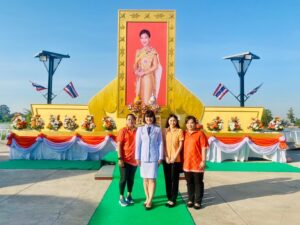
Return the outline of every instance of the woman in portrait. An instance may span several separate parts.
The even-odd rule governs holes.
[[[187,207],[194,207],[194,209],[200,209],[204,192],[204,183],[203,181],[206,164],[206,152],[208,147],[208,143],[207,138],[204,132],[200,130],[200,131],[196,129],[197,122],[195,116],[187,116],[185,122],[187,130],[186,130],[184,138],[184,143],[183,170],[185,174],[185,178],[187,183],[188,197]]]
[[[162,71],[162,69],[159,61],[159,57],[157,52],[154,48],[150,47],[150,39],[151,35],[149,30],[142,29],[139,34],[142,47],[136,51],[134,66],[134,72],[136,76],[136,96],[140,97],[141,101],[145,104],[149,104],[150,97],[157,99],[159,91],[160,86],[160,82]]]
[[[136,145],[135,158],[137,162],[140,167],[140,174],[143,179],[144,183],[144,189],[146,197],[146,201],[144,203],[145,209],[148,210],[152,208],[152,202],[156,186],[156,179],[159,166],[163,158],[163,149],[162,132],[160,127],[156,126],[156,118],[154,112],[150,110],[147,110],[144,116],[144,121],[145,125],[137,129],[136,138]]]
[[[182,158],[180,154],[182,150],[184,137],[182,129],[180,129],[178,118],[175,114],[170,114],[167,119],[166,126],[163,137],[165,145],[164,151],[165,159],[163,163],[164,172],[166,188],[166,192],[168,200],[166,206],[171,208],[176,205],[176,201],[178,194],[179,179],[179,175],[182,169]]]

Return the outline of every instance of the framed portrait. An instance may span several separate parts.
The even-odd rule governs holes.
[[[157,104],[161,107],[162,111],[166,110],[172,103],[172,85],[174,77],[175,41],[175,11],[165,10],[167,11],[155,10],[119,10],[118,55],[118,114],[120,117],[124,116],[128,113],[127,106],[133,103],[137,97],[145,104],[149,104],[150,99],[155,99]]]

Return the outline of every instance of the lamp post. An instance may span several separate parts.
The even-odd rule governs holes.
[[[39,53],[35,55],[35,58],[39,58],[40,61],[43,62],[46,69],[48,73],[48,87],[47,100],[47,104],[51,104],[54,97],[53,98],[52,88],[52,84],[53,76],[58,66],[63,58],[70,58],[70,56],[52,52],[46,51],[45,52],[44,50]]]
[[[240,79],[240,93],[238,97],[240,104],[241,107],[244,107],[245,101],[244,81],[244,77],[250,64],[253,59],[260,59],[260,57],[250,52],[244,52],[246,53],[242,53],[229,56],[223,57],[223,59],[230,59],[235,67],[237,71],[238,75]]]

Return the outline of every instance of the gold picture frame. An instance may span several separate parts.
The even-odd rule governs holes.
[[[161,107],[161,113],[165,114],[173,103],[173,84],[175,76],[175,33],[176,27],[175,23],[176,11],[174,10],[119,10],[118,21],[118,79],[118,100],[117,113],[118,117],[125,117],[129,112],[126,103],[126,63],[127,57],[126,53],[127,47],[127,22],[160,22],[167,23],[167,36],[166,69],[166,106]]]

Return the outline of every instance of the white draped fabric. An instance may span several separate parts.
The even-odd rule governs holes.
[[[16,141],[12,138],[12,143],[10,147],[10,159],[32,159],[39,160],[43,159],[65,160],[99,160],[110,151],[116,151],[116,143],[111,137],[107,136],[105,138],[100,144],[94,145],[88,144],[84,142],[78,137],[74,136],[68,141],[60,143],[56,143],[49,140],[45,138],[37,137],[36,142],[28,148],[24,148],[18,145]]]
[[[207,160],[213,162],[221,162],[225,160],[230,159],[237,161],[247,161],[249,157],[258,157],[270,160],[276,162],[286,163],[286,152],[279,147],[279,142],[273,145],[269,146],[261,146],[257,145],[251,141],[247,136],[241,142],[233,144],[227,144],[223,143],[215,137],[210,137],[208,140],[210,146],[207,155]]]

